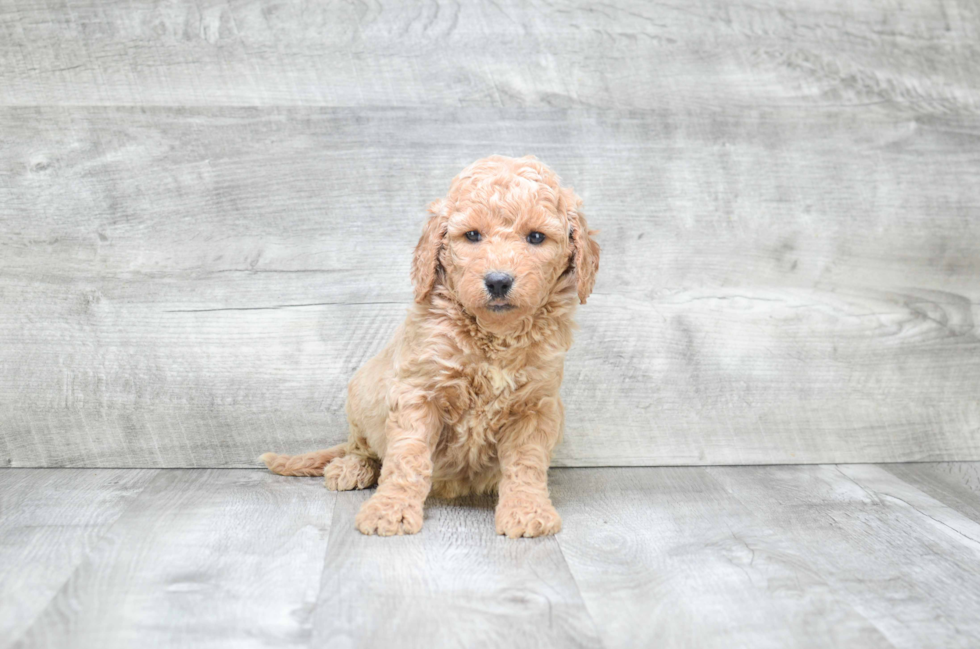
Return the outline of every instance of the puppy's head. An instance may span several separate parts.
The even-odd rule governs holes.
[[[532,156],[516,159],[492,155],[467,167],[452,182],[448,195],[429,205],[430,216],[416,249],[412,272],[416,301],[427,302],[436,283],[442,283],[466,309],[482,323],[498,328],[532,313],[548,302],[557,291],[575,291],[583,304],[591,293],[599,261],[599,249],[579,208],[581,201],[570,188],[562,188],[556,174]]]

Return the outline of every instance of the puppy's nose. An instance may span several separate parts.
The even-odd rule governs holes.
[[[485,285],[492,298],[503,298],[509,291],[513,284],[514,277],[508,273],[498,272],[490,272],[485,275]]]

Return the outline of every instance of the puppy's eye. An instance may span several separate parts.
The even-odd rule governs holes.
[[[481,236],[479,232],[480,231],[472,230],[465,233],[467,239],[472,242],[477,242],[481,240]]]
[[[535,245],[541,244],[546,238],[544,234],[540,232],[531,232],[527,237],[527,241],[532,244]]]

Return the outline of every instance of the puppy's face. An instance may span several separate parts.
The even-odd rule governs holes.
[[[583,303],[591,291],[598,264],[599,247],[591,238],[585,219],[577,210],[580,201],[571,190],[560,187],[557,176],[533,157],[516,159],[493,156],[473,164],[454,179],[448,195],[430,205],[431,216],[416,249],[413,271],[417,302],[425,302],[437,281],[443,283],[463,306],[485,326],[501,330],[542,307],[557,290],[576,290]]]
[[[502,322],[533,312],[548,300],[560,276],[568,267],[570,253],[568,228],[565,221],[556,213],[554,204],[534,200],[535,193],[530,181],[514,177],[509,191],[498,192],[488,198],[478,191],[457,201],[456,210],[448,219],[442,260],[447,282],[467,311],[488,322]]]

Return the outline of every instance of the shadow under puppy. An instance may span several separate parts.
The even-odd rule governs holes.
[[[335,491],[379,487],[356,516],[356,527],[364,534],[392,535],[417,533],[423,525],[423,504],[429,493],[445,498],[499,490],[495,530],[509,537],[531,537],[558,533],[562,520],[549,499],[547,474],[552,452],[562,437],[564,414],[559,392],[566,352],[572,343],[573,310],[590,295],[599,263],[599,249],[579,208],[581,201],[570,188],[562,187],[556,174],[532,156],[516,159],[493,155],[468,166],[452,181],[448,196],[429,205],[430,216],[416,248],[411,271],[416,302],[386,348],[357,371],[349,384],[346,408],[350,431],[347,443],[294,457],[267,453],[261,458],[272,471],[283,475],[324,475],[327,488]]]

